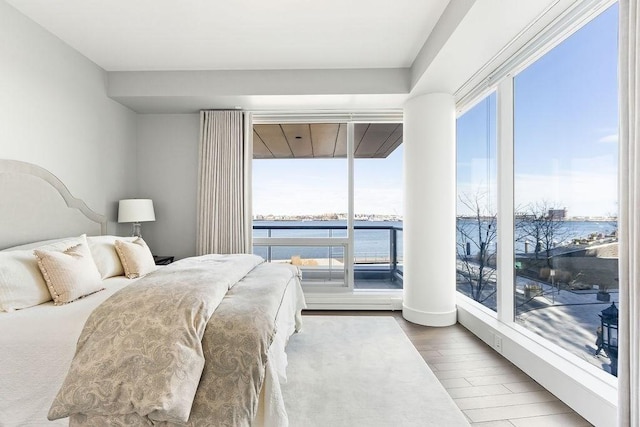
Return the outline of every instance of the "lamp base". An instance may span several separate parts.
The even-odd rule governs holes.
[[[137,222],[134,222],[132,226],[132,237],[142,237],[141,230],[141,223]]]

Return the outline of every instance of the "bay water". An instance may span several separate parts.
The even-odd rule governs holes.
[[[354,221],[354,256],[358,262],[367,262],[371,263],[379,261],[386,262],[390,259],[392,228],[396,228],[396,247],[398,259],[402,261],[403,245],[403,221]],[[315,238],[347,237],[346,221],[254,221],[253,237]],[[617,223],[613,221],[564,221],[561,228],[557,231],[558,245],[565,244],[575,238],[584,238],[592,234],[610,235],[617,227]],[[299,256],[304,259],[319,259],[334,258],[342,261],[344,257],[344,251],[342,246],[338,245],[330,248],[301,246],[294,247],[286,246],[272,246],[271,251],[271,260],[289,260],[293,256]],[[473,219],[459,218],[458,221],[465,223],[465,227],[471,227],[470,235],[477,236],[477,222]],[[254,246],[254,253],[267,258],[269,254],[267,246]],[[516,251],[524,251],[524,242],[527,238],[520,238],[516,243]],[[425,242],[425,245],[437,245],[437,242]],[[268,227],[287,227],[283,229]],[[324,228],[308,228],[320,226]]]

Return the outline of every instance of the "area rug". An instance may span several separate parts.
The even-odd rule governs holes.
[[[443,426],[450,427],[470,425],[395,320],[391,317],[305,316],[302,331],[291,337],[287,350],[289,361],[287,372],[288,381],[282,387],[291,427],[328,426],[332,427]]]

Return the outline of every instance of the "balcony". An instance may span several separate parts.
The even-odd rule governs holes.
[[[254,224],[253,229],[254,243],[253,247],[254,253],[263,257],[269,262],[290,263],[301,267],[303,283],[307,289],[350,289],[348,269],[353,268],[353,288],[365,290],[376,289],[402,289],[403,268],[402,249],[402,227],[381,222],[355,225],[353,239],[349,239],[346,225],[320,225],[316,222],[308,226],[295,221],[293,224],[269,225]]]

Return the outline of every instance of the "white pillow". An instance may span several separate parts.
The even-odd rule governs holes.
[[[37,259],[34,255],[32,250],[23,250],[17,248],[32,248],[35,244],[39,250],[62,251],[72,246],[82,243],[86,244],[86,234],[81,236],[37,242],[16,247],[0,252],[0,311],[11,311],[30,307],[51,301],[51,294],[38,266]],[[46,242],[50,244],[40,245]]]
[[[61,252],[35,249],[34,253],[43,276],[55,305],[65,304],[104,289],[101,277],[87,244],[83,243],[71,247]]]
[[[141,277],[155,270],[156,266],[152,254],[145,241],[141,238],[137,238],[132,242],[128,242],[120,240],[116,240],[115,243],[116,250],[124,268],[125,276],[130,279]]]
[[[82,238],[86,239],[86,235],[84,234],[77,237],[69,237],[54,239],[39,241],[12,247],[2,250],[5,251],[42,249],[47,250],[58,249],[63,250],[78,243],[87,242]]]
[[[137,237],[122,237],[107,235],[103,236],[88,236],[87,239],[91,253],[103,280],[104,279],[111,277],[124,275],[124,269],[115,248],[115,241],[120,240],[130,242],[134,241]]]
[[[14,250],[6,252],[0,252],[0,311],[10,311],[35,306],[47,302],[52,299],[46,284],[38,267],[36,259],[31,250]]]

